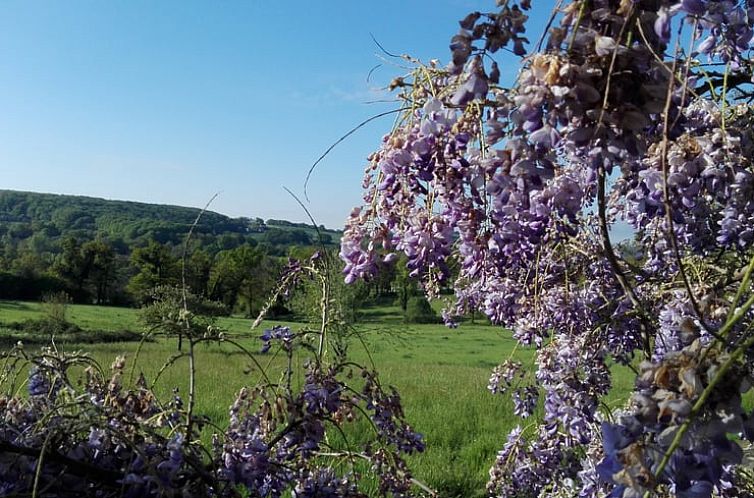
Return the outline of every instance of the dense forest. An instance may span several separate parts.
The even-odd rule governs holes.
[[[51,293],[65,292],[75,302],[100,304],[139,305],[149,300],[155,287],[178,284],[181,280],[184,245],[188,231],[194,225],[185,271],[187,283],[194,293],[223,304],[228,310],[252,313],[261,306],[287,258],[310,254],[323,246],[328,250],[336,250],[341,232],[283,220],[263,220],[259,218],[232,218],[210,211],[204,212],[197,222],[201,209],[82,197],[0,190],[0,299],[39,299]]]

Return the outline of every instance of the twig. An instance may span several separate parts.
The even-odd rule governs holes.
[[[219,194],[219,192],[214,194],[199,213],[190,228],[184,242],[182,258],[182,269],[181,273],[182,287],[182,303],[184,314],[184,320],[187,337],[189,341],[189,384],[188,403],[186,417],[186,436],[190,443],[193,427],[193,412],[195,404],[196,376],[196,370],[194,350],[195,343],[191,335],[191,326],[189,322],[189,316],[186,280],[186,261],[189,243],[195,229],[204,213]],[[179,351],[180,349],[181,336],[179,333]]]
[[[753,256],[743,275],[741,284],[739,286],[733,301],[731,304],[726,318],[726,322],[730,320],[732,316],[735,311],[736,306],[740,300],[747,288],[751,278],[752,273],[754,270],[754,258]]]
[[[394,109],[392,110],[383,112],[373,116],[363,121],[349,131],[330,146],[326,150],[312,165],[308,171],[304,184],[304,195],[307,201],[309,201],[307,188],[311,175],[316,167],[335,147],[341,143],[351,135],[370,122],[384,116],[400,112],[404,109]]]
[[[563,2],[563,0],[558,0],[558,2],[551,12],[550,17],[545,27],[542,31],[542,33],[536,45],[535,52],[540,52],[545,38],[556,17],[559,12]]]
[[[673,209],[670,198],[669,175],[669,165],[667,159],[668,151],[670,110],[672,105],[675,77],[670,77],[664,109],[662,140],[660,144],[660,158],[663,177],[663,202],[665,210],[665,218],[667,226],[667,235],[670,241],[674,257],[678,266],[679,272],[691,305],[702,327],[709,333],[719,339],[707,324],[701,312],[698,302],[695,297],[690,284],[681,255],[677,238],[675,233],[673,215]],[[671,70],[673,75],[676,71],[676,60],[674,56]],[[679,43],[677,39],[675,54],[679,53]]]
[[[386,50],[379,42],[374,35],[370,32],[369,34],[373,42],[379,47],[382,52],[391,57],[398,58],[402,58],[402,56],[395,54],[392,53]]]
[[[51,438],[52,438],[53,432],[50,432],[45,438],[37,460],[32,492],[32,498],[36,498],[37,496],[38,488],[44,462],[44,456],[49,443]]]
[[[329,312],[331,292],[330,279],[330,269],[329,254],[326,249],[323,240],[321,232],[315,220],[310,212],[297,196],[285,186],[284,188],[296,201],[305,212],[314,226],[318,236],[322,252],[321,257],[323,261],[324,271],[324,275],[321,275],[322,285],[321,308],[321,321],[320,336],[318,352],[318,360],[320,360],[324,352],[325,340],[327,325],[329,317]]]
[[[600,229],[600,236],[605,254],[619,284],[628,297],[632,304],[640,314],[642,326],[642,334],[645,358],[651,358],[651,346],[649,334],[649,324],[641,301],[625,275],[612,246],[607,225],[606,204],[606,172],[604,166],[601,162],[598,168],[598,213]],[[611,81],[619,47],[619,43],[633,13],[633,5],[632,5],[621,28],[612,55],[606,82],[605,93],[599,118],[595,130],[595,134],[604,123],[604,116],[608,106]]]
[[[187,304],[186,268],[186,260],[188,252],[188,246],[194,230],[198,225],[201,218],[215,199],[219,196],[219,192],[216,192],[210,199],[198,214],[195,220],[190,227],[189,231],[184,241],[182,256],[181,260],[182,264],[181,272],[182,290],[182,302],[185,313],[188,311]],[[179,334],[179,351],[181,348],[182,335]],[[189,327],[187,322],[186,326],[187,328],[187,335],[190,331],[188,329]]]

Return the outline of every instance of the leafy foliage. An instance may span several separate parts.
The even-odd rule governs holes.
[[[437,314],[432,308],[426,297],[422,296],[414,296],[408,299],[405,314],[405,319],[407,323],[435,323],[439,321],[439,318]]]
[[[141,246],[151,241],[163,244],[180,245],[188,230],[194,223],[201,210],[196,208],[149,204],[127,201],[106,200],[87,197],[0,190],[0,234],[18,240],[23,240],[40,233],[51,243],[70,237],[86,240],[95,240],[97,236],[107,238],[120,250],[126,247]],[[250,241],[261,239],[273,245],[309,244],[316,239],[312,225],[278,220],[268,220],[241,218],[232,218],[209,211],[203,213],[198,224],[194,227],[194,238],[205,248],[215,245],[218,237],[227,236],[225,240],[218,245],[218,249],[229,249]],[[338,232],[324,230],[333,239],[339,237]]]
[[[0,290],[0,299],[39,299],[46,294],[65,290],[76,302],[103,304],[143,304],[156,285],[174,285],[178,282],[184,237],[200,213],[198,209],[79,197],[0,190],[0,280],[4,284]],[[194,292],[222,301],[231,309],[236,307],[253,316],[257,313],[280,267],[277,259],[286,257],[295,247],[312,247],[321,243],[333,248],[340,236],[339,232],[320,228],[321,240],[313,225],[276,220],[240,218],[234,219],[212,212],[205,212],[192,230],[192,245],[186,271],[187,283]],[[236,264],[227,262],[238,260],[243,252],[254,250],[265,260],[253,270],[254,276],[239,280],[239,276],[251,266],[239,270]]]

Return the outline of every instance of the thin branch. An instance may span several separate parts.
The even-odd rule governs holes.
[[[550,17],[545,27],[542,31],[542,33],[536,45],[535,52],[540,52],[545,38],[546,38],[548,32],[559,12],[563,3],[563,0],[558,0],[558,2],[551,12]]]
[[[717,78],[709,78],[705,83],[700,85],[693,90],[700,95],[703,95],[710,91],[711,88],[717,88],[725,86],[731,88],[735,88],[741,85],[751,84],[752,74],[749,72],[737,72],[737,73],[729,75],[726,83],[726,78],[724,74],[722,74]]]
[[[183,248],[181,277],[182,283],[182,302],[186,334],[189,340],[189,386],[188,403],[186,417],[186,436],[190,441],[193,428],[193,413],[195,405],[196,389],[196,370],[194,350],[194,340],[191,336],[191,326],[189,322],[189,316],[186,280],[186,261],[189,244],[195,228],[206,211],[219,194],[219,192],[214,194],[206,204],[204,208],[199,212],[186,237]],[[179,334],[179,350],[182,335]]]
[[[330,257],[325,247],[321,232],[315,220],[310,212],[299,198],[291,191],[285,187],[284,188],[298,203],[305,212],[314,226],[317,232],[322,252],[321,257],[323,261],[324,271],[324,275],[321,276],[322,284],[321,309],[321,324],[319,345],[317,359],[321,360],[324,350],[327,325],[329,320],[329,314],[331,290],[330,285]]]
[[[665,219],[667,226],[667,235],[670,240],[672,250],[683,283],[691,305],[702,327],[710,334],[720,339],[707,324],[702,314],[697,300],[692,290],[681,254],[674,227],[673,212],[670,195],[669,179],[669,166],[667,158],[668,152],[670,111],[673,101],[673,94],[675,78],[671,77],[669,81],[664,110],[662,140],[660,144],[660,157],[663,180],[663,202],[665,210]],[[676,60],[675,56],[671,69],[673,75],[676,71]],[[679,50],[679,42],[676,40],[676,55]]]
[[[598,212],[601,240],[605,254],[619,284],[641,317],[643,345],[645,358],[651,358],[651,346],[649,334],[649,321],[644,310],[644,306],[629,281],[621,267],[612,245],[607,224],[606,205],[606,172],[604,166],[601,162],[598,168]],[[619,43],[633,14],[633,5],[628,13],[617,38],[616,46],[612,54],[607,77],[604,97],[600,114],[595,130],[595,135],[604,123],[604,116],[608,107],[611,81],[619,47]]]
[[[307,201],[309,200],[307,187],[311,176],[316,167],[335,147],[341,143],[351,135],[367,124],[377,119],[385,116],[403,111],[405,109],[399,108],[377,114],[363,121],[342,136],[327,149],[312,165],[308,171],[304,184],[304,195]]]
[[[382,66],[382,64],[378,64],[374,66],[369,70],[369,71],[366,78],[366,82],[369,83],[371,79],[371,77],[374,71],[375,71]]]
[[[188,247],[194,231],[202,217],[214,200],[221,194],[217,191],[209,200],[204,207],[198,214],[191,226],[184,241],[182,256],[182,267],[181,271],[182,291],[182,297],[184,310],[187,311],[187,298],[186,275],[186,260],[188,252]]]
[[[370,31],[370,36],[372,40],[379,48],[383,53],[391,57],[398,58],[402,58],[402,56],[394,54],[390,52],[385,49],[371,32]]]

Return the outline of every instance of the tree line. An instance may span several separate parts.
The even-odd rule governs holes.
[[[61,242],[60,252],[39,254],[28,249],[19,251],[16,258],[0,258],[0,299],[41,300],[47,295],[64,292],[72,302],[103,305],[140,306],[155,300],[155,290],[185,285],[194,295],[217,304],[215,311],[222,314],[239,313],[251,316],[258,314],[273,292],[289,258],[304,260],[321,248],[313,245],[288,247],[286,257],[269,253],[264,246],[247,243],[233,248],[211,252],[193,244],[184,257],[182,247],[151,241],[122,255],[106,238],[83,241],[69,236]],[[360,308],[369,303],[396,304],[409,314],[425,313],[414,321],[433,321],[434,316],[427,308],[423,298],[416,280],[410,276],[404,262],[383,263],[377,277],[371,280],[347,286],[342,283],[342,266],[337,258],[333,257],[334,266],[331,275],[334,291],[342,304],[348,321],[356,321]],[[317,314],[320,303],[315,282],[302,282],[294,298],[273,308],[273,313],[307,315]]]
[[[243,306],[247,311],[256,309],[261,298],[259,289],[265,290],[280,264],[280,259],[287,257],[292,247],[309,247],[319,243],[334,249],[338,241],[339,232],[305,224],[255,218],[231,218],[208,210],[200,215],[200,209],[73,196],[0,190],[0,299],[39,299],[46,294],[63,291],[75,302],[122,305],[139,305],[146,301],[151,288],[162,285],[177,285],[185,276],[194,293],[222,303],[230,309]],[[182,254],[186,235],[193,226],[192,242],[184,273]]]
[[[81,197],[0,190],[0,299],[41,300],[47,295],[64,292],[72,302],[126,306],[140,306],[153,300],[156,289],[186,285],[196,296],[219,305],[219,311],[256,315],[271,294],[289,257],[305,260],[316,251],[338,252],[340,231],[284,220],[253,218],[232,218],[213,212],[204,212],[197,222],[198,209]],[[339,258],[333,257],[335,265],[331,279],[350,321],[355,320],[360,307],[369,302],[396,304],[409,316],[419,315],[418,322],[436,319],[422,296],[416,280],[410,277],[404,261],[380,264],[380,271],[373,280],[343,287]],[[277,306],[274,311],[301,314],[316,313],[319,306],[318,290],[305,281],[291,302]],[[184,258],[185,237],[193,225],[192,236]]]
[[[91,240],[80,240],[74,237],[68,237],[61,241],[59,251],[38,253],[27,247],[22,247],[9,257],[7,251],[0,259],[0,299],[39,299],[46,294],[64,291],[77,303],[124,305],[140,305],[150,301],[152,290],[157,287],[182,285],[184,280],[193,293],[221,303],[230,310],[242,308],[249,312],[259,308],[263,300],[262,292],[271,288],[280,265],[280,257],[269,253],[263,246],[247,243],[231,248],[212,252],[200,247],[194,247],[184,260],[180,247],[151,240],[146,245],[130,248],[125,254],[104,237]]]
[[[193,294],[207,302],[215,303],[217,312],[256,315],[272,293],[289,258],[305,260],[316,251],[338,252],[341,232],[311,225],[283,220],[254,218],[232,218],[213,212],[204,212],[197,223],[198,209],[71,196],[0,190],[0,299],[41,300],[46,296],[63,292],[75,303],[127,306],[140,306],[151,302],[160,290],[185,284]],[[431,321],[436,319],[414,278],[410,278],[405,259],[389,263],[379,262],[380,270],[373,279],[350,286],[342,286],[341,265],[333,268],[331,279],[350,321],[355,320],[360,308],[369,303],[397,304],[411,321]],[[302,315],[317,313],[319,306],[318,289],[303,281],[292,301],[277,306],[274,311]],[[186,235],[193,225],[189,248],[184,247]]]

